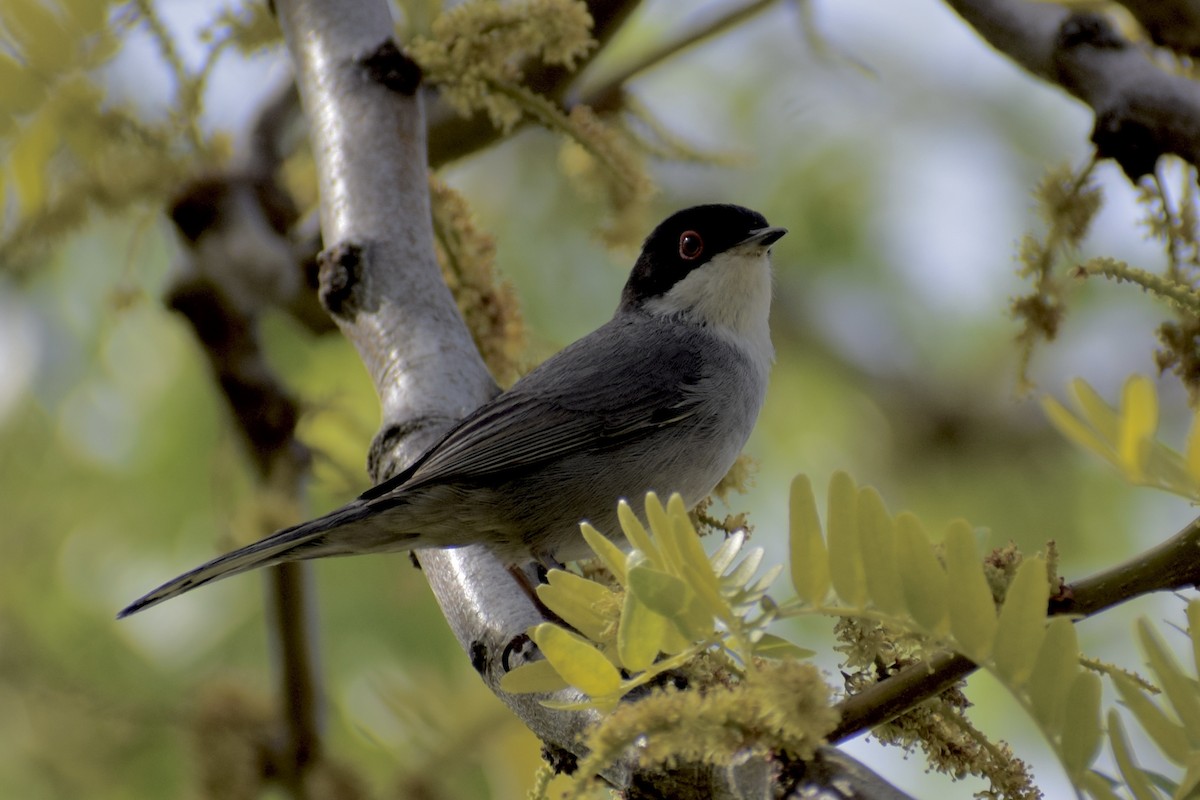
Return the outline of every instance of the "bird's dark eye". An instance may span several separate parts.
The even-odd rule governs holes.
[[[685,232],[680,236],[679,245],[679,254],[682,259],[687,260],[694,260],[700,256],[704,248],[702,237],[696,231],[690,230]]]

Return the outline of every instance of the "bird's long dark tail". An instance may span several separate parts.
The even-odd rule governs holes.
[[[360,550],[352,545],[354,524],[370,517],[372,513],[367,503],[356,501],[324,516],[277,532],[259,541],[218,557],[169,581],[135,601],[119,612],[118,618],[123,618],[209,583],[243,572],[284,562],[337,555],[348,555]],[[392,549],[406,549],[403,542],[417,537],[397,536]],[[332,535],[334,529],[345,529]]]

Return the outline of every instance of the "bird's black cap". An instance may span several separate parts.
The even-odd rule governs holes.
[[[757,237],[763,246],[768,246],[787,232],[781,228],[771,228],[762,214],[743,207],[730,204],[709,204],[684,209],[667,218],[644,241],[641,253],[622,292],[621,303],[623,308],[635,306],[648,299],[663,295],[691,272],[724,251]]]

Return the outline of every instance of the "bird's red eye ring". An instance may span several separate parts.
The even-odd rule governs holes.
[[[702,254],[704,247],[703,240],[699,233],[693,230],[685,231],[680,237],[679,242],[679,254],[682,259],[690,261],[696,259]]]

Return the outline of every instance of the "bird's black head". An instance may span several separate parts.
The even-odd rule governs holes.
[[[649,299],[662,296],[697,268],[706,264],[715,256],[754,238],[765,248],[785,234],[785,228],[772,228],[761,214],[740,206],[728,204],[710,204],[684,209],[667,218],[644,241],[641,253],[622,292],[621,308],[628,309],[639,305]]]

